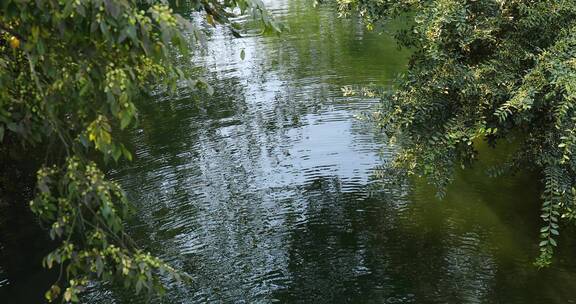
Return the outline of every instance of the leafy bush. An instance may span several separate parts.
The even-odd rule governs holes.
[[[398,90],[383,97],[382,107],[376,114],[382,127],[392,140],[398,140],[402,149],[393,166],[410,175],[424,176],[439,189],[440,196],[451,179],[455,167],[469,167],[479,156],[473,142],[486,139],[491,145],[513,138],[519,142],[519,148],[509,159],[492,171],[496,174],[527,167],[539,168],[542,172],[544,188],[541,218],[545,224],[541,229],[540,255],[536,262],[539,267],[549,265],[555,247],[561,218],[571,221],[576,217],[576,102],[576,1],[498,0],[475,1],[443,0],[436,1],[416,0],[377,1],[371,0],[338,0],[339,9],[344,16],[357,11],[371,29],[401,15],[412,18],[413,22],[409,29],[399,32],[397,36],[402,45],[414,51],[407,74],[401,80]]]

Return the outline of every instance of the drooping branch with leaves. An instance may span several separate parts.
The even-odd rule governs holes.
[[[60,268],[60,277],[46,293],[47,300],[78,301],[78,296],[91,280],[120,283],[136,291],[161,292],[163,288],[162,279],[181,279],[183,274],[148,253],[140,251],[122,227],[130,208],[121,187],[107,178],[102,168],[104,164],[133,159],[130,150],[115,136],[138,123],[138,102],[145,102],[141,96],[155,89],[174,89],[183,83],[195,88],[208,86],[179,67],[174,51],[183,56],[193,56],[203,31],[189,18],[202,18],[212,25],[219,23],[230,28],[236,37],[240,34],[230,20],[236,10],[261,20],[266,28],[279,30],[258,0],[191,0],[177,2],[197,12],[186,19],[174,12],[167,1],[141,0],[60,0],[26,1],[0,0],[0,145],[0,160],[3,169],[24,162],[34,163],[37,170],[37,184],[30,207],[49,231],[49,236],[59,245],[43,260],[46,268]],[[0,172],[0,191],[4,191],[11,172]],[[19,201],[10,204],[28,203]]]
[[[382,97],[381,107],[376,114],[380,124],[391,140],[398,140],[401,150],[392,166],[410,175],[425,176],[443,194],[457,167],[469,167],[479,156],[474,143],[482,140],[494,146],[505,140],[515,139],[518,147],[509,160],[490,171],[497,173],[526,168],[535,168],[541,172],[544,186],[541,218],[544,224],[540,232],[540,255],[535,264],[542,267],[549,264],[552,259],[561,220],[574,221],[576,214],[576,1],[495,0],[477,1],[441,0],[437,1],[417,0],[337,0],[338,8],[343,15],[358,13],[370,28],[382,27],[387,21],[400,16],[412,18],[412,26],[396,33],[401,45],[412,49],[413,53],[407,73],[401,80],[397,90]]]

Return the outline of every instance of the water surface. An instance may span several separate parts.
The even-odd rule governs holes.
[[[292,30],[279,36],[261,36],[257,30],[250,31],[242,39],[232,39],[226,29],[214,29],[204,54],[189,66],[204,66],[206,79],[216,87],[213,96],[183,88],[175,97],[158,93],[141,111],[141,126],[129,136],[137,160],[112,175],[124,185],[138,212],[128,228],[142,246],[193,276],[191,285],[175,285],[162,301],[168,303],[272,303],[276,302],[329,303],[574,303],[576,298],[576,265],[571,261],[575,246],[566,238],[551,270],[537,271],[531,264],[537,253],[539,189],[536,173],[526,173],[494,179],[485,178],[484,169],[507,152],[482,147],[483,162],[471,170],[459,171],[444,200],[436,200],[434,189],[419,179],[400,186],[374,178],[375,169],[395,153],[372,125],[355,117],[372,109],[378,101],[374,99],[342,96],[341,86],[347,85],[391,87],[394,78],[406,68],[408,52],[399,50],[390,35],[366,32],[356,20],[341,20],[327,7],[314,8],[304,0],[273,1],[266,4]],[[88,303],[140,303],[145,299],[96,286],[85,298]]]
[[[341,87],[347,85],[390,87],[395,77],[406,68],[408,52],[399,50],[389,34],[366,32],[358,21],[338,19],[330,8],[312,8],[307,1],[270,1],[267,6],[292,30],[278,37],[262,36],[256,31],[233,41],[224,29],[216,29],[208,43],[207,52],[198,63],[206,67],[208,80],[216,86],[214,97],[183,90],[178,97],[157,96],[148,111],[144,111],[142,128],[132,135],[137,161],[117,175],[138,207],[138,221],[131,228],[145,247],[193,275],[193,285],[175,288],[165,302],[192,303],[215,302],[268,302],[449,303],[563,303],[576,299],[576,277],[568,248],[550,270],[538,272],[531,264],[537,252],[539,190],[536,174],[526,173],[494,180],[485,177],[484,168],[505,153],[483,148],[485,161],[472,170],[459,172],[445,200],[435,200],[435,190],[419,180],[400,186],[374,179],[374,170],[395,152],[370,124],[354,118],[373,109],[377,99],[343,97]]]

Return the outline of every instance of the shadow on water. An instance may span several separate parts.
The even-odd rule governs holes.
[[[46,238],[46,233],[40,227],[35,225],[35,218],[25,204],[24,206],[12,206],[8,208],[0,207],[0,228],[2,232],[0,236],[0,297],[2,303],[18,304],[39,303],[44,303],[44,293],[57,278],[57,274],[46,270],[41,267],[42,258],[49,252],[51,244]]]
[[[27,203],[31,198],[35,175],[36,162],[28,160],[3,162],[0,170],[4,172],[0,186],[0,299],[2,303],[18,304],[31,303],[43,303],[44,293],[56,278],[56,274],[42,269],[41,264],[42,258],[51,250],[52,246],[45,233],[30,210]]]

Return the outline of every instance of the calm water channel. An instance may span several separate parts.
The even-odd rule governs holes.
[[[374,179],[374,170],[394,153],[371,125],[354,117],[371,110],[378,100],[342,96],[342,85],[391,85],[396,75],[405,69],[407,57],[386,34],[368,33],[355,21],[338,19],[328,8],[314,8],[305,0],[270,0],[267,6],[292,29],[279,37],[264,37],[256,32],[232,41],[225,30],[215,29],[205,53],[195,65],[204,66],[207,80],[216,87],[213,97],[183,89],[176,97],[157,94],[142,111],[142,124],[129,138],[137,159],[126,167],[111,174],[125,186],[138,212],[128,228],[143,247],[194,276],[192,284],[174,286],[165,298],[151,302],[180,303],[260,303],[283,302],[320,303],[576,303],[576,245],[564,238],[558,259],[549,270],[537,271],[531,264],[537,253],[539,188],[536,175],[527,173],[495,179],[485,178],[484,168],[504,153],[483,148],[483,161],[473,170],[459,172],[444,201],[436,200],[433,189],[418,179],[399,187]],[[85,298],[86,303],[142,303],[143,299],[97,286]],[[16,303],[16,298],[3,299],[0,303]],[[13,288],[5,279],[3,288]]]

